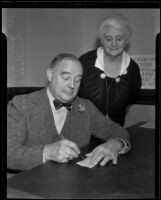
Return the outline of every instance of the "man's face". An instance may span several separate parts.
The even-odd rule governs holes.
[[[54,98],[66,103],[71,101],[74,99],[78,92],[82,76],[83,73],[81,64],[78,62],[72,60],[66,59],[65,59],[58,64],[57,65],[56,67],[52,69],[48,69],[47,75],[50,83],[49,84],[49,88]]]

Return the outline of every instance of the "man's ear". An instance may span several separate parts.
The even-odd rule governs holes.
[[[49,68],[47,70],[47,78],[49,82],[51,82],[53,75],[53,69]]]

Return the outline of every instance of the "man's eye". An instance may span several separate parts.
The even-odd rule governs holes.
[[[81,80],[81,78],[77,78],[76,77],[75,82],[79,83]]]
[[[63,76],[62,74],[62,78],[65,80],[69,80],[71,78],[69,76],[64,74]]]

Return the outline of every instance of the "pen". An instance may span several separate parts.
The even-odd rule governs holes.
[[[80,151],[79,157],[83,159],[86,159],[86,156],[82,153]],[[61,139],[65,139],[66,138],[62,135],[60,135]]]
[[[86,159],[86,156],[82,153],[80,152],[79,156],[83,159]]]

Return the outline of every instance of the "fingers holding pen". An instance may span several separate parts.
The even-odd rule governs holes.
[[[67,139],[63,139],[62,142],[63,142],[63,146],[66,147],[67,147],[68,154],[69,153],[73,153],[78,156],[80,154],[80,150],[76,143],[72,141]]]
[[[44,148],[43,152],[43,156],[45,159],[46,160],[52,160],[58,162],[68,162],[68,161],[78,157],[80,153],[80,151],[78,147],[74,142],[67,139],[63,139],[54,143],[45,145]]]
[[[63,147],[62,145],[62,148],[60,150],[61,153],[66,155],[69,159],[70,160],[74,159],[72,158],[76,158],[80,155],[79,154],[74,148],[69,145],[69,143],[65,143]]]

